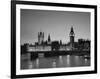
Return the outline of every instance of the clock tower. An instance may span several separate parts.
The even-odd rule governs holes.
[[[71,30],[69,34],[70,40],[70,44],[72,50],[74,46],[74,40],[75,34],[72,26],[71,29]]]

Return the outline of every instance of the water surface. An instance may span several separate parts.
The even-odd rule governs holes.
[[[90,66],[90,59],[89,59],[84,58],[84,56],[70,55],[57,56],[53,57],[40,57],[33,60],[31,60],[29,56],[27,54],[21,57],[21,69],[32,69],[47,68],[52,68],[67,67],[79,67],[86,66]]]

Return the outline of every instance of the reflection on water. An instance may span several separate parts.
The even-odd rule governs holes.
[[[56,66],[56,61],[53,61],[52,63],[52,67],[55,68]]]
[[[32,69],[33,65],[32,61],[28,61],[28,66],[29,64],[28,69]]]
[[[36,68],[39,68],[39,58],[37,58],[36,61]]]
[[[59,62],[61,66],[63,65],[63,61],[62,56],[59,56]]]
[[[66,60],[67,58],[66,63],[69,68],[70,66],[70,55],[65,56],[67,57]]]
[[[48,57],[40,57],[36,59],[32,60],[31,61],[29,57],[29,59],[27,58],[28,59],[23,59],[22,57],[21,61],[21,69],[30,69],[45,68],[51,68],[66,67],[73,67],[86,66],[90,66],[90,59],[84,58],[84,56],[70,55],[65,55],[63,56]]]

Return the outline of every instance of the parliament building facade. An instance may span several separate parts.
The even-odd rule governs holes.
[[[48,38],[45,42],[44,40],[44,36],[45,38],[44,33],[45,32],[38,32],[38,42],[34,42],[36,43],[33,45],[28,45],[28,51],[64,51],[75,50],[79,49],[77,50],[82,49],[83,49],[83,46],[85,50],[90,50],[90,41],[81,39],[78,40],[78,42],[75,42],[74,38],[75,40],[75,35],[73,27],[72,26],[69,34],[69,37],[70,41],[68,43],[64,44],[63,45],[61,40],[57,41],[53,41],[52,42],[51,37],[49,33]]]

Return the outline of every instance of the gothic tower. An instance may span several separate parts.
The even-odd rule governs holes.
[[[42,44],[44,41],[44,32],[38,32],[38,44]]]
[[[48,36],[48,44],[52,44],[51,43],[50,33]]]
[[[74,46],[74,40],[75,34],[72,26],[71,29],[69,36],[70,36],[70,43],[72,49]]]

